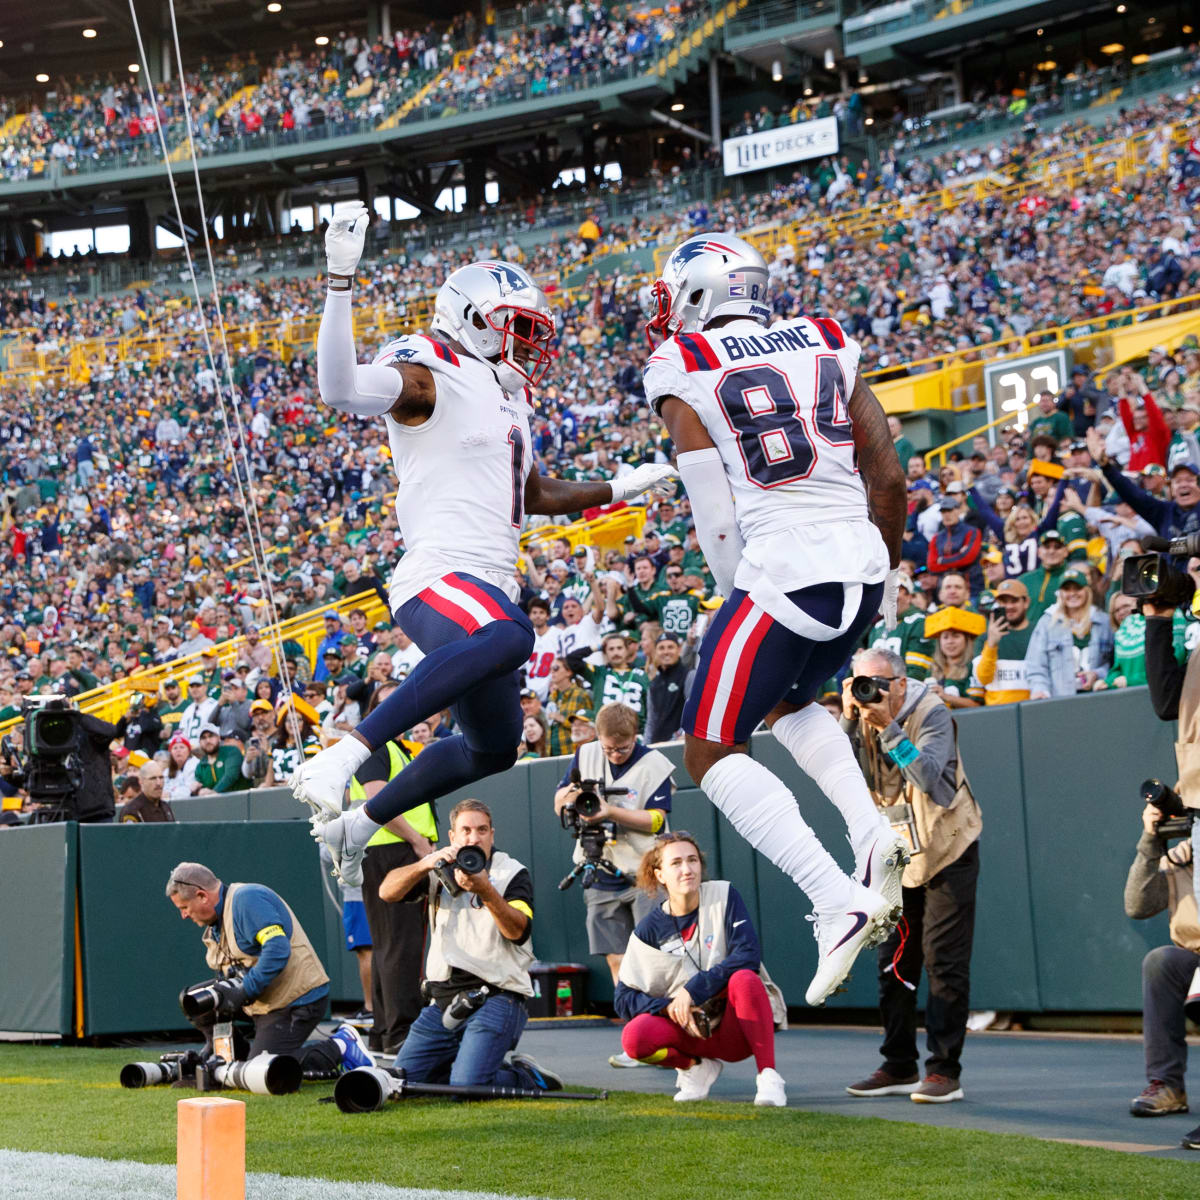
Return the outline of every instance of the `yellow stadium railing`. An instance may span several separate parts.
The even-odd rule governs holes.
[[[1016,422],[1019,426],[1023,424],[1022,420],[1038,403],[1034,401],[1018,410],[1007,410],[999,417],[967,432],[927,452],[924,456],[925,464],[927,469],[943,465],[950,451],[958,446],[972,441],[975,437],[988,432],[996,427]]]

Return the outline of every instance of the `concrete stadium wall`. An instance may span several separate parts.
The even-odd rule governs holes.
[[[1083,698],[963,712],[958,718],[962,755],[985,818],[971,991],[973,1007],[1033,1011],[1139,1011],[1141,956],[1167,939],[1165,917],[1133,923],[1122,912],[1122,887],[1141,826],[1137,784],[1150,775],[1174,781],[1173,726],[1155,720],[1144,688]],[[199,798],[175,806],[181,823],[173,826],[45,826],[0,832],[0,879],[9,919],[0,928],[0,1029],[71,1033],[75,1027],[74,908],[78,895],[84,1033],[106,1034],[179,1028],[178,991],[206,974],[196,927],[181,922],[162,893],[169,870],[180,859],[203,860],[227,880],[253,880],[271,885],[289,900],[331,973],[331,997],[356,1004],[361,997],[354,958],[344,947],[332,885],[324,886],[302,809],[284,789]],[[592,998],[608,1001],[613,991],[604,960],[588,958],[581,889],[557,890],[570,865],[571,841],[553,816],[552,795],[566,764],[562,759],[527,763],[438,802],[443,817],[468,793],[493,806],[498,845],[531,867],[535,892],[534,950],[541,960],[588,962]],[[751,850],[682,772],[680,746],[662,748],[679,767],[671,824],[694,832],[708,851],[709,874],[731,880],[746,899],[762,939],[765,962],[792,1004],[799,1005],[816,962],[803,899],[779,871]],[[851,866],[842,820],[770,735],[757,735],[751,753],[789,782],[809,822],[836,858]],[[845,991],[829,1007],[872,1008],[877,999],[874,962],[864,957]]]

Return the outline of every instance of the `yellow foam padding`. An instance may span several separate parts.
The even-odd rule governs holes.
[[[277,725],[285,721],[289,705],[301,716],[314,725],[320,725],[320,718],[315,709],[293,691],[289,701],[281,703],[276,714]]]
[[[941,632],[947,630],[958,630],[972,637],[976,637],[986,632],[987,620],[983,615],[969,612],[955,606],[950,606],[939,610],[926,618],[924,624],[924,637],[928,639],[936,636]]]
[[[128,755],[128,764],[132,767],[139,767],[149,762],[150,760],[149,756],[143,752],[134,750]]]
[[[650,833],[657,834],[662,830],[665,823],[665,812],[660,809],[651,809],[652,822]]]
[[[1028,464],[1028,474],[1042,474],[1056,480],[1062,477],[1065,469],[1060,463],[1048,462],[1033,457]]]
[[[277,924],[273,924],[265,927],[259,931],[255,936],[255,940],[261,945],[276,937],[287,937],[281,926]]]
[[[509,901],[510,906],[522,913],[531,921],[533,917],[533,910],[528,903],[522,900]]]

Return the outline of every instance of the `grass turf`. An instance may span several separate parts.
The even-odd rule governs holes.
[[[333,1086],[308,1084],[294,1097],[261,1097],[234,1092],[247,1103],[247,1169],[414,1187],[460,1188],[592,1200],[724,1200],[731,1196],[786,1200],[835,1196],[840,1200],[875,1200],[892,1194],[907,1200],[1001,1200],[1046,1197],[1150,1197],[1195,1194],[1197,1164],[1039,1141],[1024,1137],[938,1129],[897,1122],[710,1102],[678,1107],[667,1097],[618,1092],[603,1102],[494,1102],[469,1106],[429,1100],[397,1102],[380,1113],[349,1117],[315,1101]],[[121,1064],[159,1053],[0,1044],[0,1146],[171,1164],[175,1154],[175,1103],[190,1093],[168,1087],[126,1092],[116,1081]]]

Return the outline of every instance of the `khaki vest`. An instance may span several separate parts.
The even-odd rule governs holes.
[[[1173,944],[1200,955],[1200,914],[1198,914],[1193,884],[1193,868],[1191,863],[1181,866],[1177,865],[1164,856],[1159,867],[1165,873],[1168,887],[1169,932]]]
[[[669,759],[659,751],[651,750],[623,773],[619,781],[613,781],[611,767],[598,741],[579,746],[579,768],[582,779],[600,779],[604,784],[628,787],[632,791],[629,795],[609,797],[608,801],[611,805],[632,810],[643,810],[647,800],[672,773],[673,767]],[[606,844],[605,856],[633,882],[645,854],[654,846],[657,835],[635,831],[617,825],[615,839]],[[582,847],[577,841],[573,856],[575,864],[584,860]],[[664,812],[664,824],[660,833],[670,829]]]
[[[437,842],[436,818],[432,807],[428,802],[401,813],[414,830],[431,842]],[[412,760],[402,747],[392,740],[386,743],[389,755],[389,782],[397,776]],[[367,847],[404,842],[405,839],[389,830],[385,824],[368,840]],[[349,787],[349,799],[351,807],[357,807],[367,799],[365,788],[352,776]]]
[[[881,749],[876,737],[864,738],[876,802],[884,806],[905,802],[911,805],[922,852],[914,855],[902,878],[903,886],[916,888],[923,885],[945,867],[958,859],[980,835],[982,827],[981,813],[966,777],[958,747],[957,728],[954,724],[954,750],[956,758],[956,789],[953,803],[947,808],[940,807],[904,777],[901,771]],[[914,743],[928,713],[943,703],[933,692],[926,692],[903,722],[904,733]],[[907,832],[905,826],[893,826],[903,835]]]
[[[698,970],[706,971],[724,961],[728,953],[725,932],[726,914],[730,884],[726,881],[706,881],[701,884],[695,942],[699,956],[699,966],[686,954],[679,956],[668,954],[631,935],[619,972],[620,983],[654,997],[673,996]],[[775,1028],[787,1030],[787,1011],[783,994],[760,962],[759,975],[767,992]],[[663,901],[664,911],[669,901]]]
[[[1188,661],[1178,707],[1178,740],[1175,747],[1179,777],[1177,789],[1185,805],[1192,808],[1200,808],[1200,657],[1193,652]]]
[[[534,995],[528,967],[534,961],[531,936],[519,944],[504,937],[494,918],[473,893],[464,891],[453,898],[432,874],[430,880],[433,890],[431,933],[425,976],[435,982],[449,979],[452,969],[457,968],[480,978],[492,986],[528,997]],[[500,851],[494,851],[487,869],[492,884],[502,896],[513,879],[523,867],[518,861]]]
[[[291,953],[283,969],[260,996],[242,1007],[249,1016],[256,1016],[286,1008],[301,996],[329,981],[312,945],[290,906],[283,902],[293,925],[293,931],[289,942]],[[244,953],[236,943],[233,919],[233,899],[243,884],[233,883],[227,886],[224,899],[224,907],[218,935],[214,938],[205,932],[206,960],[209,967],[221,973],[234,964],[249,969],[255,965],[259,956]]]

